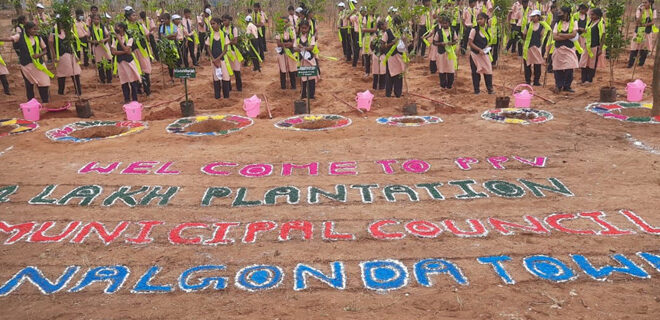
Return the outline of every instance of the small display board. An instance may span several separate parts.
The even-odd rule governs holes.
[[[173,72],[174,78],[185,79],[196,78],[196,70],[193,68],[177,68],[173,70]]]
[[[297,73],[298,77],[309,77],[318,76],[318,68],[315,66],[309,66],[305,67],[299,67]]]

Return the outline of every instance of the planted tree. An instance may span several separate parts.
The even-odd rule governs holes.
[[[73,28],[75,28],[75,23],[72,15],[72,11],[77,8],[83,8],[84,4],[78,0],[60,0],[62,1],[53,2],[52,6],[54,17],[53,22],[55,30],[56,48],[69,48],[73,55],[77,55],[78,51],[76,49],[77,39],[73,32]],[[89,118],[92,114],[91,109],[89,104],[89,100],[82,99],[78,93],[81,89],[76,81],[73,82],[77,98],[75,105],[78,116],[84,118]],[[64,33],[64,38],[62,39],[58,38],[60,33]],[[75,63],[72,59],[71,63]]]
[[[607,52],[610,60],[609,67],[610,78],[609,87],[601,87],[600,100],[604,102],[612,102],[616,100],[616,89],[614,86],[614,66],[627,44],[625,36],[622,32],[623,18],[625,11],[625,7],[624,0],[609,0],[606,7],[607,13],[607,22],[605,26],[605,33],[602,44],[607,47]]]
[[[493,16],[492,19],[496,19],[497,23],[497,28],[495,38],[501,44],[496,47],[498,57],[499,56],[502,48],[504,36],[509,25],[508,16],[509,9],[512,5],[512,0],[494,0]],[[504,74],[500,75],[502,86],[500,93],[496,98],[496,107],[501,108],[505,108],[509,106],[510,102],[510,97],[504,93],[506,92],[505,88],[506,86]],[[497,69],[501,71],[501,65],[497,63]]]

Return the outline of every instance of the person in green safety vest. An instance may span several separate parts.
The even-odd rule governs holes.
[[[45,50],[47,46],[37,34],[39,29],[35,23],[31,22],[26,22],[22,33],[14,35],[8,38],[0,38],[0,41],[18,43],[19,53],[18,61],[20,65],[20,69],[24,80],[27,100],[34,99],[34,85],[38,87],[39,94],[43,103],[49,103],[49,93],[50,79],[54,76],[43,63],[42,57],[46,55]]]
[[[191,19],[193,14],[189,8],[184,8],[184,14],[181,25],[183,32],[184,37],[183,41],[183,57],[184,65],[187,69],[190,66],[189,61],[189,57],[191,61],[193,66],[198,66],[198,62],[197,57],[195,53],[195,47],[198,45],[199,39],[195,22]]]
[[[89,30],[89,25],[85,22],[84,11],[81,9],[76,9],[75,12],[76,19],[75,20],[75,25],[72,29],[76,38],[76,48],[79,55],[83,59],[85,67],[89,66],[89,54],[88,41],[90,33]]]
[[[299,24],[299,32],[295,43],[293,47],[294,50],[299,53],[301,67],[317,67],[317,61],[318,49],[315,37],[311,33],[311,28],[308,20],[304,19]],[[301,84],[302,90],[301,95],[301,99],[315,99],[316,83],[320,76],[313,76],[311,77],[301,77]]]
[[[364,79],[368,78],[371,74],[372,64],[372,52],[371,43],[377,31],[376,22],[377,24],[377,19],[374,13],[374,9],[370,8],[362,7],[361,10],[363,10],[362,19],[361,23],[362,39],[362,44],[361,42],[363,64],[365,68],[365,72]]]
[[[222,92],[222,97],[226,99],[230,97],[230,91],[232,70],[228,55],[230,54],[229,43],[229,39],[226,34],[222,31],[222,18],[216,17],[211,20],[211,27],[209,31],[209,36],[206,41],[206,45],[211,55],[211,61],[213,68],[213,79],[214,95],[215,99],[220,99]]]
[[[268,19],[265,12],[263,11],[259,2],[257,2],[253,4],[254,11],[253,16],[255,24],[259,29],[259,33],[260,37],[259,39],[263,52],[267,52],[266,38],[266,26],[268,22]],[[262,60],[265,60],[265,55],[262,54]]]
[[[645,62],[649,52],[653,50],[654,44],[654,38],[657,38],[659,30],[656,23],[658,18],[657,15],[657,11],[653,8],[654,0],[643,0],[641,5],[637,8],[635,16],[637,22],[635,36],[631,42],[631,50],[628,64],[628,68],[632,68],[639,52],[639,66],[643,66]]]
[[[424,7],[424,11],[420,16],[417,25],[417,42],[415,45],[415,51],[419,56],[424,57],[426,53],[426,43],[424,37],[426,35],[431,31],[434,24],[434,18],[432,17],[431,6],[431,0],[422,0],[422,6]]]
[[[554,49],[552,53],[552,61],[555,80],[555,87],[554,92],[558,93],[562,91],[569,92],[575,92],[571,87],[573,80],[573,70],[579,68],[578,61],[576,52],[576,48],[580,48],[577,31],[577,23],[571,15],[571,7],[563,6],[558,13],[559,20],[553,31],[553,38],[555,42]]]
[[[240,51],[236,46],[238,43],[239,32],[237,27],[233,25],[233,17],[227,14],[222,16],[223,24],[222,29],[229,40],[229,46],[228,50],[233,54],[228,57],[234,76],[236,85],[236,89],[238,92],[242,92],[243,84],[242,82],[241,69],[244,59]]]
[[[584,48],[585,43],[586,43],[585,39],[584,34],[587,28],[589,16],[589,7],[585,4],[580,4],[578,7],[578,12],[574,13],[573,18],[576,22],[577,20],[578,27],[577,31],[580,36],[579,40],[580,46]],[[581,59],[581,54],[578,52],[578,59]]]
[[[58,95],[64,95],[65,89],[66,78],[70,77],[74,85],[76,95],[80,96],[82,93],[80,79],[81,69],[79,63],[79,59],[75,53],[75,51],[72,39],[67,39],[65,30],[62,28],[62,24],[59,22],[55,22],[54,31],[49,36],[49,46],[54,59],[56,69],[55,76],[57,77],[58,87]],[[57,21],[60,15],[57,15],[55,20]]]
[[[0,82],[2,83],[3,89],[5,95],[10,95],[9,84],[7,79],[7,75],[9,75],[9,72],[5,61],[3,60],[1,54],[0,56]],[[3,43],[4,42],[0,42],[0,47]]]
[[[45,6],[40,3],[36,3],[36,13],[34,13],[34,23],[38,26],[42,24],[51,24],[51,18],[45,11]],[[49,46],[46,47],[47,59],[47,64],[52,63],[52,54]],[[48,36],[42,36],[41,39],[44,43],[48,43]]]
[[[291,89],[296,90],[296,84],[297,68],[299,59],[297,54],[292,51],[293,47],[296,42],[296,31],[294,26],[290,24],[289,20],[284,17],[281,19],[285,21],[286,25],[282,33],[275,36],[277,43],[276,51],[277,55],[277,60],[279,69],[281,89],[286,91],[287,87],[286,80],[288,74]]]
[[[250,37],[249,40],[249,46],[248,50],[251,52],[250,55],[253,66],[253,71],[261,72],[261,57],[257,48],[259,47],[258,40],[258,28],[254,25],[252,16],[249,15],[244,18],[246,23],[245,34]]]
[[[205,7],[203,13],[197,17],[197,26],[199,41],[196,58],[199,63],[201,54],[204,50],[206,56],[208,57],[209,53],[206,49],[205,43],[210,29],[210,24],[212,16],[212,12],[209,5]]]
[[[140,23],[144,25],[147,32],[147,36],[153,57],[154,60],[158,61],[159,59],[156,41],[155,40],[155,35],[157,32],[157,26],[153,18],[147,16],[145,10],[138,13],[140,18]]]
[[[347,62],[352,61],[352,45],[350,32],[351,28],[349,19],[350,11],[346,10],[346,6],[344,2],[339,2],[337,6],[338,10],[338,19],[337,26],[339,30],[339,38],[341,42],[344,55]]]
[[[529,0],[521,0],[521,5],[520,9],[516,18],[517,19],[516,28],[512,35],[515,39],[514,41],[517,43],[517,51],[519,56],[522,56],[523,46],[523,40],[522,36],[523,30],[527,30],[529,21],[529,14],[533,11],[529,5]]]
[[[98,73],[101,83],[112,83],[112,56],[110,52],[109,43],[111,40],[111,34],[105,26],[101,22],[101,18],[99,14],[94,14],[90,17],[92,22],[90,27],[91,33],[90,44],[92,45],[91,49],[98,69]]]
[[[180,57],[177,43],[179,36],[179,32],[178,28],[172,21],[169,13],[164,13],[160,15],[161,23],[159,30],[159,39],[168,41],[170,48],[177,51],[176,55]],[[170,83],[174,85],[173,73],[173,69],[168,66],[168,71],[170,78]],[[176,15],[172,16],[180,21],[180,16]],[[176,63],[177,68],[180,64],[180,58]]]
[[[111,52],[114,56],[115,62],[114,68],[118,74],[121,85],[125,103],[138,100],[138,91],[141,79],[139,68],[133,53],[134,39],[127,34],[127,25],[123,23],[117,23],[115,26],[116,39],[114,39],[110,47]]]
[[[433,43],[434,39],[438,32],[440,28],[442,14],[437,14],[439,15],[434,14],[434,22],[432,26],[432,30],[429,31],[425,38],[426,41],[429,45],[429,56],[428,54],[429,62],[429,70],[431,74],[437,73],[437,66],[438,50],[438,46]]]
[[[148,41],[148,31],[147,26],[140,21],[137,13],[132,8],[124,13],[127,20],[127,24],[128,30],[133,38],[133,54],[137,61],[136,62],[140,67],[142,75],[142,88],[147,96],[151,95],[151,80],[150,76],[152,72],[152,66],[151,61],[153,57],[152,50]],[[140,95],[142,92],[141,88],[137,88]]]
[[[493,94],[494,92],[493,86],[492,63],[492,47],[490,47],[491,40],[495,35],[491,34],[488,28],[488,15],[482,12],[477,15],[477,24],[472,29],[468,38],[468,45],[470,49],[470,60],[472,80],[475,94],[480,94],[480,88],[481,74],[483,74],[488,94]]]
[[[581,69],[582,75],[581,79],[583,84],[592,83],[596,73],[597,68],[604,65],[605,57],[605,51],[602,44],[605,33],[605,23],[603,19],[603,11],[599,8],[593,8],[590,12],[590,20],[585,32],[585,51],[582,55],[579,61],[579,65]]]
[[[352,60],[352,66],[356,67],[360,57],[361,24],[361,16],[358,8],[354,8],[351,12],[349,19],[351,27],[350,32],[351,36]],[[355,1],[354,4],[358,1],[352,0],[348,1]]]
[[[516,32],[521,32],[517,26],[518,18],[519,13],[520,15],[521,6],[520,2],[517,0],[513,3],[508,15],[508,19],[510,26],[510,33],[508,42],[507,42],[505,50],[513,53],[517,53],[517,43]]]
[[[458,42],[458,34],[450,26],[451,17],[444,15],[439,15],[439,25],[436,26],[433,38],[433,46],[437,48],[437,56],[435,60],[435,64],[439,75],[441,88],[446,89],[451,89],[454,83],[455,71],[458,65],[457,62],[456,45]]]
[[[524,41],[523,50],[524,68],[525,80],[527,84],[532,84],[531,78],[532,74],[532,65],[534,70],[534,86],[541,86],[540,81],[542,66],[544,60],[541,48],[545,38],[549,36],[552,31],[551,27],[544,21],[541,21],[541,11],[537,10],[533,10],[531,15],[527,30],[523,30],[523,37]]]
[[[464,28],[464,32],[462,36],[461,45],[461,54],[465,54],[467,48],[468,42],[468,38],[473,27],[476,27],[477,17],[478,12],[476,10],[476,0],[468,0],[468,6],[464,9],[462,17],[462,21]]]
[[[386,68],[386,97],[392,97],[392,90],[397,98],[402,96],[403,80],[403,72],[405,72],[406,66],[403,56],[406,52],[406,45],[401,38],[396,36],[392,30],[385,21],[379,21],[377,24],[378,29],[382,32],[381,40],[383,44],[381,48],[382,52],[387,52],[383,62]],[[400,17],[396,16],[393,20],[394,25],[399,25],[403,23]]]
[[[379,26],[380,23],[387,24],[387,22],[378,18],[376,24],[376,30],[371,43],[372,52],[371,61],[371,71],[373,75],[373,83],[372,88],[375,90],[385,90],[386,86],[387,79],[386,74],[386,67],[385,58],[387,53],[384,49],[382,45],[382,32]]]
[[[450,23],[451,27],[456,34],[461,35],[462,28],[461,9],[459,5],[457,4],[455,0],[448,0],[443,7],[438,9],[437,17],[439,17],[443,12],[450,15]]]

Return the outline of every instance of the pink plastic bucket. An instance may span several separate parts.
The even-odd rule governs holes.
[[[255,94],[251,97],[246,99],[244,99],[244,105],[243,107],[248,117],[249,117],[253,118],[258,116],[260,112],[260,108],[261,100]]]
[[[133,101],[123,106],[124,112],[125,110],[127,120],[132,121],[141,121],[142,119],[142,104],[139,103],[135,101]]]
[[[370,110],[374,96],[371,92],[367,90],[368,91],[357,93],[356,101],[357,103],[357,109],[363,109],[367,111],[371,111]]]
[[[643,93],[646,87],[646,84],[644,83],[639,79],[638,79],[633,82],[628,83],[626,88],[627,92],[627,101],[632,102],[638,102],[642,101],[643,97]]]
[[[42,106],[37,100],[33,98],[27,102],[19,105],[22,111],[24,119],[32,121],[36,121],[40,120],[40,111],[42,107]]]
[[[521,84],[515,87],[513,91],[514,101],[514,106],[517,108],[529,108],[531,105],[531,101],[534,95],[534,91],[532,87],[526,84]],[[517,89],[527,87],[530,90],[523,90],[517,93]]]

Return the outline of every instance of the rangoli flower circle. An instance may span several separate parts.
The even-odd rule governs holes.
[[[417,127],[430,124],[435,124],[443,122],[441,118],[433,116],[395,116],[391,117],[383,117],[376,119],[377,123],[386,125],[402,127]]]
[[[8,119],[0,119],[0,137],[25,133],[33,131],[38,128],[38,124],[35,122],[27,120],[14,118]]]
[[[166,131],[171,133],[188,136],[219,136],[228,134],[239,131],[252,125],[254,122],[251,118],[235,115],[208,115],[206,116],[198,116],[181,118],[172,123],[167,126]]]
[[[656,124],[660,123],[660,116],[650,117],[652,116],[629,116],[621,113],[621,111],[628,109],[649,109],[649,115],[652,108],[652,103],[646,103],[626,102],[618,101],[620,102],[606,103],[593,103],[587,106],[585,111],[589,111],[599,115],[607,119],[614,119],[625,122],[642,123]]]
[[[299,131],[320,131],[341,128],[349,126],[352,122],[350,119],[339,115],[301,115],[288,118],[276,123],[274,127],[281,129]]]
[[[95,121],[84,121],[68,124],[63,127],[50,130],[46,132],[46,136],[53,141],[77,142],[76,143],[116,138],[140,132],[148,127],[146,122],[136,121],[103,121],[97,120]]]
[[[523,125],[544,123],[553,119],[553,115],[547,111],[528,108],[503,108],[499,109],[492,109],[487,111],[482,114],[483,119],[502,123],[517,124],[523,124]]]

